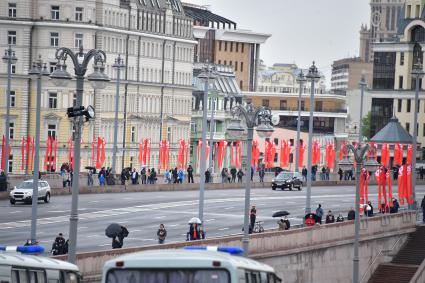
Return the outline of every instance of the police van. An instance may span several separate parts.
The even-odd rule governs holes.
[[[80,277],[79,270],[76,265],[66,262],[36,255],[44,252],[44,248],[41,246],[26,246],[10,247],[0,246],[0,282],[3,283],[80,283]]]
[[[196,283],[277,283],[282,281],[277,276],[273,268],[265,264],[243,257],[237,255],[243,252],[240,248],[228,247],[187,247],[186,249],[166,250],[168,249],[146,251],[125,255],[106,262],[103,269],[102,279],[102,283],[185,283],[189,282]]]

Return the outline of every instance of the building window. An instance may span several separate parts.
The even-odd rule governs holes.
[[[54,139],[57,135],[56,130],[57,132],[56,125],[54,124],[48,124],[47,133],[48,137],[53,137]]]
[[[233,52],[233,42],[231,42],[230,45],[230,52]]]
[[[242,91],[243,87],[243,82],[244,81],[240,80],[240,88]]]
[[[221,65],[221,60],[218,60],[218,64]]]
[[[133,127],[135,126],[131,127],[131,142],[135,142],[135,127]]]
[[[403,76],[399,76],[399,89],[403,89]]]
[[[301,111],[304,111],[305,109],[305,101],[301,101]]]
[[[263,99],[262,102],[262,106],[267,107],[269,107],[269,100],[267,99]]]
[[[51,19],[54,20],[59,20],[60,12],[60,7],[58,6],[51,6]]]
[[[373,89],[394,89],[395,85],[395,69],[396,59],[395,52],[375,52],[374,55],[373,78]]]
[[[407,113],[411,112],[411,99],[407,99],[407,108],[406,112],[409,112]]]
[[[14,139],[14,134],[15,130],[14,126],[15,126],[14,122],[10,122],[9,125],[9,139]]]
[[[8,45],[16,45],[16,31],[8,31]]]
[[[400,55],[400,65],[403,66],[404,64],[404,59],[405,57],[404,52],[401,52]]]
[[[228,42],[225,42],[224,49],[224,51],[227,51],[227,48]]]
[[[316,101],[315,104],[315,111],[321,112],[323,109],[323,102],[321,101]]]
[[[12,153],[9,157],[8,162],[8,173],[12,173],[13,171],[13,156]]]
[[[224,60],[224,65],[227,65],[227,60]]]
[[[79,48],[83,46],[82,43],[83,45],[83,34],[77,33],[75,35],[74,47],[77,48]]]
[[[56,64],[58,63],[54,62],[50,62],[49,65],[50,74],[51,73],[53,73],[56,69]]]
[[[230,66],[234,66],[233,65],[232,63],[234,62],[230,61],[229,64]]]
[[[222,41],[219,41],[219,51],[223,50],[222,49]]]
[[[244,53],[244,43],[241,43],[241,53]]]
[[[400,112],[402,111],[402,99],[398,99],[398,104],[397,111]]]
[[[8,6],[9,8],[8,13],[9,11],[8,15],[9,13],[9,18],[16,18],[17,16],[17,7],[16,3],[9,3]]]
[[[243,62],[240,62],[240,72],[243,72]]]
[[[238,71],[238,63],[239,62],[235,61],[235,71]]]
[[[75,21],[82,21],[83,19],[83,8],[81,7],[76,7],[75,10]]]
[[[56,109],[57,107],[57,93],[49,93],[49,108],[52,109]]]
[[[167,141],[171,141],[172,137],[172,132],[171,127],[167,127]]]
[[[425,122],[423,125],[423,135],[425,138]]]
[[[10,91],[10,107],[15,107],[16,105],[16,95],[15,91]]]
[[[280,110],[287,110],[287,101],[285,100],[280,100]]]
[[[236,42],[236,52],[239,52],[239,44],[240,43]]]
[[[406,131],[409,132],[410,132],[410,123],[408,122],[406,122]]]
[[[50,46],[53,47],[58,47],[59,45],[59,36],[58,32],[51,32],[50,35]]]

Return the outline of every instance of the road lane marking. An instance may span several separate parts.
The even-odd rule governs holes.
[[[132,213],[151,212],[157,210],[170,212],[169,208],[175,208],[192,207],[198,204],[198,200],[193,200],[189,201],[180,201],[165,203],[140,205],[132,207],[112,209],[82,213],[79,214],[80,220],[96,219],[119,216]],[[304,199],[305,195],[292,195],[290,196],[286,195],[284,196],[256,197],[250,198],[253,202],[270,200],[277,201],[299,199]],[[22,220],[24,221],[6,222],[0,223],[0,230],[28,227],[32,224],[30,220]],[[64,222],[69,220],[69,216],[58,216],[54,217],[38,218],[39,225],[44,225]],[[234,197],[236,198],[212,199],[205,200],[205,204],[233,203],[232,202],[240,203],[244,201],[245,197]],[[329,195],[313,196],[317,199],[333,198],[342,199],[346,197],[354,197],[354,194],[340,194],[338,195]],[[205,213],[212,216],[243,217],[242,215],[232,215],[212,213]],[[193,212],[184,212],[187,214],[193,214]],[[371,197],[378,195],[376,194],[370,194]]]
[[[232,206],[231,207],[227,207],[223,209],[226,210],[227,210],[235,208]]]
[[[204,221],[206,222],[209,222],[217,220],[213,218],[214,219],[210,219]]]
[[[220,231],[228,230],[231,228],[226,227],[222,228],[216,229]]]
[[[103,244],[97,245],[100,247],[108,246],[112,245],[109,243],[107,244]]]
[[[161,219],[166,218],[166,216],[156,216],[155,219]]]
[[[47,212],[51,213],[62,213],[70,211],[68,210],[54,210],[50,211]]]
[[[23,213],[22,212],[24,211],[13,211],[9,212],[9,214]]]

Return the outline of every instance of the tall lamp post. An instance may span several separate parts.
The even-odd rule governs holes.
[[[106,59],[106,55],[102,50],[94,49],[90,50],[85,54],[81,46],[79,51],[75,53],[70,49],[63,47],[57,50],[55,56],[58,61],[56,69],[51,75],[55,85],[64,87],[73,77],[67,72],[65,62],[69,56],[73,62],[76,80],[76,106],[73,108],[77,110],[82,108],[84,84],[84,79],[88,65],[92,58],[94,59],[94,72],[86,77],[92,84],[93,88],[98,89],[106,88],[106,83],[110,80],[104,72]],[[73,120],[74,132],[73,141],[74,139],[74,158],[72,190],[72,202],[70,220],[69,245],[69,250],[68,261],[75,264],[76,256],[77,230],[78,222],[78,204],[79,184],[80,162],[81,138],[81,131],[84,121],[82,116],[75,116]]]
[[[299,87],[298,106],[298,111],[297,128],[297,132],[296,147],[295,168],[295,172],[299,172],[299,158],[300,138],[301,116],[301,106],[302,96],[304,85],[306,81],[306,79],[304,75],[302,69],[301,71],[297,78],[297,82],[299,83]]]
[[[115,106],[114,128],[114,141],[113,148],[112,169],[112,173],[114,177],[114,182],[116,178],[116,162],[118,147],[117,143],[118,137],[118,122],[119,102],[120,80],[121,67],[122,68],[126,67],[125,66],[123,58],[122,59],[120,55],[118,55],[113,66],[117,71],[116,85]]]
[[[246,124],[247,130],[247,156],[246,165],[245,196],[244,219],[244,232],[242,242],[245,255],[248,255],[249,241],[249,220],[250,198],[251,182],[250,178],[252,155],[252,146],[254,127],[257,127],[257,132],[260,137],[267,138],[271,136],[274,130],[271,124],[272,117],[271,110],[262,106],[257,108],[255,108],[250,102],[245,106],[241,105],[237,105],[231,110],[234,117],[229,124],[226,131],[232,136],[236,138],[242,137],[246,131],[244,127],[241,124],[241,118],[243,118]]]
[[[40,166],[39,158],[40,142],[40,123],[41,101],[42,77],[51,75],[47,69],[46,64],[39,59],[33,63],[32,68],[29,73],[32,77],[37,79],[36,108],[35,150],[34,157],[33,187],[32,206],[31,232],[31,243],[35,243],[37,238],[36,236],[37,224],[37,217],[38,195],[39,165]]]
[[[203,102],[202,104],[203,108],[202,131],[202,135],[201,156],[199,157],[200,163],[200,184],[199,207],[199,218],[203,223],[204,205],[205,181],[206,161],[206,145],[207,141],[206,137],[207,129],[207,105],[210,80],[214,80],[215,76],[212,72],[212,67],[207,63],[202,72],[198,76],[199,79],[204,80],[204,87]]]
[[[362,132],[362,126],[363,110],[363,106],[364,92],[365,88],[367,85],[365,75],[363,71],[362,74],[361,79],[359,83],[361,89],[360,106],[360,110],[359,129],[359,138],[358,142],[361,143],[363,139]]]
[[[343,157],[345,158],[339,162],[339,166],[340,166],[342,170],[348,170],[352,169],[353,161],[349,159],[348,152],[351,151],[353,152],[356,163],[356,183],[355,206],[355,236],[353,248],[353,283],[359,283],[359,249],[360,227],[360,183],[361,169],[363,165],[368,172],[374,172],[378,169],[380,165],[374,158],[370,158],[365,162],[365,155],[369,148],[367,143],[364,147],[360,142],[356,148],[350,144],[346,144],[347,152],[347,156]]]
[[[9,158],[9,152],[8,152],[10,140],[9,134],[10,130],[10,99],[11,85],[12,65],[16,63],[18,59],[15,54],[10,45],[6,51],[2,58],[3,62],[7,64],[7,80],[6,103],[6,115],[5,147],[4,147],[6,152],[4,155],[5,159],[4,160],[4,164],[2,164],[6,178],[6,181],[8,176]]]
[[[308,146],[308,150],[307,179],[306,202],[305,214],[311,213],[311,196],[312,174],[312,147],[313,125],[314,99],[315,87],[315,83],[318,82],[321,76],[319,74],[316,66],[314,61],[312,65],[309,69],[309,71],[306,77],[307,81],[310,81],[311,85],[310,90],[310,104],[309,127]]]
[[[416,201],[416,173],[417,175],[416,168],[417,144],[418,126],[417,128],[418,118],[419,98],[420,84],[420,80],[424,77],[425,73],[423,70],[423,67],[418,55],[418,60],[414,65],[411,73],[415,80],[415,96],[413,128],[414,128],[412,139],[412,196],[414,201],[413,205],[409,205],[411,209],[416,209],[417,204]],[[417,44],[419,43],[415,43],[415,45]]]

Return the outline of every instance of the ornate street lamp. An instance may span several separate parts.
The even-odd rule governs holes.
[[[236,138],[243,136],[246,130],[241,124],[241,118],[244,118],[247,128],[247,150],[246,173],[245,203],[244,212],[244,233],[242,241],[244,252],[247,256],[249,245],[249,218],[250,200],[251,180],[250,176],[251,172],[252,152],[252,144],[254,127],[257,127],[257,134],[261,137],[267,138],[271,136],[274,130],[271,124],[272,118],[271,110],[262,106],[257,108],[255,108],[250,102],[246,106],[240,105],[236,105],[232,110],[233,118],[227,128],[227,133]]]
[[[36,107],[36,120],[35,143],[34,161],[33,182],[32,211],[31,228],[31,243],[36,243],[37,217],[38,195],[38,191],[39,169],[40,163],[39,159],[40,143],[41,105],[42,76],[49,76],[50,72],[47,70],[46,63],[42,63],[41,58],[34,62],[31,69],[28,74],[33,78],[37,80]]]
[[[105,88],[106,84],[109,80],[108,76],[104,73],[104,64],[106,61],[106,55],[103,50],[94,49],[90,50],[86,53],[83,52],[83,48],[81,46],[78,52],[74,53],[71,49],[63,47],[58,49],[55,56],[58,61],[56,70],[50,76],[55,84],[62,87],[66,86],[73,77],[67,72],[65,63],[68,57],[73,61],[76,80],[76,103],[75,107],[78,108],[82,106],[84,83],[84,79],[89,62],[94,59],[94,72],[86,77],[92,84],[93,88],[100,89]],[[77,230],[78,220],[78,202],[79,184],[80,162],[81,138],[81,131],[84,121],[82,116],[78,115],[73,118],[74,128],[75,132],[73,137],[74,143],[74,159],[73,174],[74,178],[72,184],[72,202],[70,219],[69,246],[69,250],[68,261],[75,264],[76,256]]]
[[[115,182],[116,176],[116,160],[118,148],[118,123],[119,101],[120,79],[121,69],[126,67],[125,66],[123,58],[122,59],[120,55],[118,55],[113,66],[117,71],[116,85],[115,106],[114,128],[114,141],[113,148],[112,169],[112,173],[114,178],[114,182]]]
[[[295,172],[299,172],[299,158],[300,138],[301,117],[301,107],[302,95],[305,82],[307,81],[302,71],[302,69],[300,73],[297,77],[297,81],[299,84],[298,108],[297,131],[296,147],[295,167]]]

